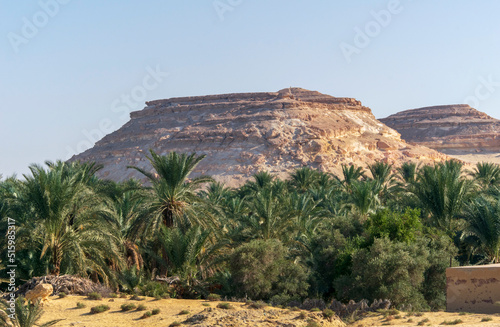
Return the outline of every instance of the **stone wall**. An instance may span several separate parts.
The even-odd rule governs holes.
[[[446,268],[447,288],[447,311],[458,312],[487,313],[500,313],[500,306],[494,304],[500,300],[500,264],[493,264],[491,265],[456,267]]]

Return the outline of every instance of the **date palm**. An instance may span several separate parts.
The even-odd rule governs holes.
[[[212,178],[207,176],[203,176],[191,179],[187,179],[205,155],[198,156],[194,153],[189,155],[172,152],[165,156],[160,155],[151,150],[148,158],[156,174],[151,173],[141,168],[132,166],[128,167],[138,171],[146,177],[151,185],[148,189],[150,190],[149,205],[150,210],[148,214],[136,219],[133,225],[136,235],[150,235],[158,232],[162,226],[170,228],[180,224],[182,220],[186,219],[191,223],[197,223],[207,227],[213,222],[212,218],[208,211],[204,207],[204,200],[196,194],[202,184],[213,182]]]
[[[478,183],[480,187],[484,188],[488,188],[494,186],[498,186],[500,183],[500,167],[496,164],[485,162],[479,162],[476,166],[472,175],[477,183]]]
[[[489,199],[484,196],[483,195],[466,206],[465,215],[468,225],[462,235],[462,239],[472,236],[478,240],[480,249],[482,249],[490,262],[497,263],[500,261],[499,254],[500,256],[500,198]]]
[[[350,191],[350,188],[353,183],[365,177],[365,175],[362,167],[360,167],[353,165],[347,166],[349,165],[342,164],[342,172],[343,180],[341,180],[337,177],[336,176],[337,179],[342,185],[346,191]]]
[[[471,191],[471,182],[467,180],[462,172],[462,164],[457,161],[446,161],[448,162],[436,164],[435,166],[424,166],[419,172],[416,180],[413,184],[411,191],[418,198],[421,205],[429,215],[431,225],[442,228],[452,235],[456,228],[456,218],[461,212],[464,204],[468,198]]]
[[[41,259],[48,255],[51,264],[50,269],[51,274],[59,275],[63,266],[65,272],[78,274],[95,273],[107,281],[111,273],[107,268],[111,261],[119,265],[120,257],[115,236],[112,232],[111,223],[101,203],[101,199],[83,182],[79,164],[65,164],[51,167],[47,171],[40,166],[34,165],[30,167],[31,175],[25,175],[25,181],[21,182],[17,205],[25,210],[23,215],[19,217],[19,236],[23,238],[19,242],[26,247],[32,246],[39,249]]]
[[[30,303],[25,303],[25,299],[22,297],[20,297],[15,300],[14,306],[15,312],[15,319],[11,319],[6,315],[0,314],[0,323],[2,323],[2,326],[25,327],[34,327],[32,326],[47,327],[52,326],[65,319],[60,319],[54,320],[41,324],[38,323],[42,316],[44,312],[41,305],[39,301],[32,304]],[[0,309],[7,311],[9,305],[5,302],[0,302]]]

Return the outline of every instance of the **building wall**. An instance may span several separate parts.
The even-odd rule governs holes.
[[[446,268],[447,288],[447,311],[482,313],[500,313],[500,306],[494,304],[498,301],[500,302],[500,264],[493,265],[473,266]]]

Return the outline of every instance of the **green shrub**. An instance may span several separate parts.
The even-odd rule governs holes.
[[[311,308],[310,311],[313,312],[317,312],[322,311],[318,308]]]
[[[352,275],[339,278],[334,282],[339,293],[337,298],[344,300],[349,299],[360,299],[364,298],[370,301],[382,298],[390,299],[395,306],[410,305],[417,310],[429,308],[423,295],[420,291],[423,285],[425,271],[430,265],[429,260],[429,252],[426,239],[420,239],[418,243],[408,243],[391,241],[387,238],[375,239],[373,245],[367,249],[362,249],[355,252],[352,259]]]
[[[187,310],[183,310],[181,311],[180,311],[178,315],[186,315],[190,313],[191,312]]]
[[[110,307],[106,305],[97,305],[99,306],[92,307],[90,311],[91,314],[95,314],[104,312],[110,310]]]
[[[153,314],[149,311],[145,312],[141,317],[141,319],[145,319],[151,317],[152,315]]]
[[[85,304],[81,302],[77,302],[76,307],[79,309],[85,308],[86,306]]]
[[[102,299],[102,295],[100,293],[96,292],[92,292],[87,295],[88,299],[93,300],[100,300]]]
[[[170,287],[166,284],[154,281],[151,281],[139,287],[142,293],[142,295],[152,297],[162,297],[166,295],[169,295],[170,291]]]
[[[298,319],[302,319],[302,320],[307,318],[307,314],[306,313],[302,311],[302,313],[301,311],[298,317]]]
[[[302,266],[286,258],[289,252],[288,248],[284,247],[280,241],[272,239],[270,240],[255,240],[240,246],[234,251],[229,260],[231,274],[235,284],[234,288],[237,294],[243,297],[246,295],[251,298],[268,300],[273,296],[279,294],[292,294],[299,297],[306,295],[308,287],[306,270]]]
[[[321,325],[317,322],[311,319],[312,320],[309,320],[306,326],[307,327],[321,327]]]
[[[183,325],[179,322],[176,321],[172,323],[168,326],[171,327],[175,327]]]
[[[449,321],[444,321],[440,324],[443,325],[456,325],[464,322],[460,319],[455,319],[457,320]]]
[[[132,303],[128,303],[121,305],[121,310],[124,311],[130,311],[136,309],[136,305]]]
[[[233,309],[233,307],[230,303],[224,302],[223,303],[219,303],[217,306],[217,308],[224,309]]]
[[[202,303],[202,306],[208,307],[212,306],[208,303]]]
[[[335,316],[335,312],[333,310],[329,309],[324,309],[322,313],[323,313],[324,318],[329,319],[333,318]]]
[[[115,293],[111,293],[110,296],[110,298],[118,298],[118,295]]]
[[[146,306],[143,304],[139,304],[141,305],[137,306],[137,311],[142,311],[146,310]]]
[[[145,299],[140,297],[139,296],[135,294],[131,296],[130,299],[131,300],[138,301],[142,301]]]
[[[212,293],[208,295],[207,298],[210,301],[219,301],[221,300],[221,296],[218,294],[216,294]]]
[[[122,298],[127,298],[128,297],[126,293],[121,293],[119,297]]]
[[[58,295],[58,297],[62,299],[63,298],[67,297],[67,294],[64,292],[60,292]]]
[[[490,317],[485,317],[481,319],[481,322],[488,322],[492,320],[492,318]]]
[[[265,302],[261,301],[256,301],[258,302],[254,302],[249,304],[249,308],[256,309],[262,309],[266,307],[268,305]]]
[[[158,308],[154,309],[153,309],[151,313],[153,314],[151,315],[158,315],[160,313],[160,309]]]

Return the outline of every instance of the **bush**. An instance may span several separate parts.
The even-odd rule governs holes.
[[[178,315],[186,315],[190,313],[191,312],[187,310],[183,310],[181,311],[180,311]]]
[[[116,298],[119,296],[115,293],[111,293],[110,296],[110,298]]]
[[[81,302],[77,302],[76,307],[76,308],[81,309],[86,307],[86,306],[85,304]]]
[[[132,303],[128,303],[121,305],[121,310],[124,311],[130,311],[136,309],[136,305]]]
[[[88,294],[88,299],[93,300],[100,300],[102,299],[102,295],[100,293],[94,292],[92,292]]]
[[[170,294],[170,287],[166,284],[154,281],[150,281],[144,285],[139,287],[142,293],[142,295],[152,297],[162,297]]]
[[[168,326],[171,327],[175,327],[183,325],[179,322],[176,321],[172,323]]]
[[[224,302],[223,303],[219,303],[217,306],[217,308],[224,309],[233,309],[233,307],[230,303]]]
[[[242,297],[246,295],[251,298],[268,300],[275,295],[282,294],[287,294],[299,298],[306,295],[308,287],[307,278],[307,274],[305,268],[286,258],[289,251],[279,240],[254,240],[239,247],[234,251],[229,260],[231,273],[235,284],[234,287],[238,295]]]
[[[63,292],[60,292],[58,295],[58,297],[62,299],[63,298],[67,297],[67,294]]]
[[[338,294],[337,298],[344,300],[351,299],[357,301],[364,299],[371,301],[382,298],[391,300],[395,306],[410,305],[416,310],[429,309],[421,291],[424,280],[424,273],[429,266],[429,252],[425,238],[411,244],[392,241],[387,238],[382,239],[376,239],[370,248],[359,250],[353,255],[352,264],[352,274],[337,279],[335,283]]]
[[[149,311],[145,312],[141,317],[141,319],[145,319],[151,317],[152,315],[153,314]]]
[[[140,297],[139,296],[135,294],[129,298],[131,299],[130,300],[138,301],[142,301],[145,299]]]
[[[202,306],[210,307],[210,304],[208,303],[202,303]]]
[[[137,311],[142,311],[146,310],[146,306],[143,304],[139,304],[141,305],[137,306]]]
[[[322,313],[323,313],[324,318],[329,319],[333,318],[335,316],[335,312],[333,310],[329,309],[324,309]]]
[[[110,307],[106,305],[100,305],[98,306],[92,307],[90,311],[91,314],[95,314],[104,312],[110,310]]]
[[[255,309],[262,309],[266,307],[268,305],[262,301],[258,301],[256,302],[250,303],[249,306],[250,308]]]
[[[153,309],[151,313],[153,314],[151,315],[156,315],[160,313],[160,309],[158,308],[154,309]]]
[[[208,295],[207,298],[210,301],[219,301],[221,300],[221,296],[218,294],[214,294],[212,293]]]

